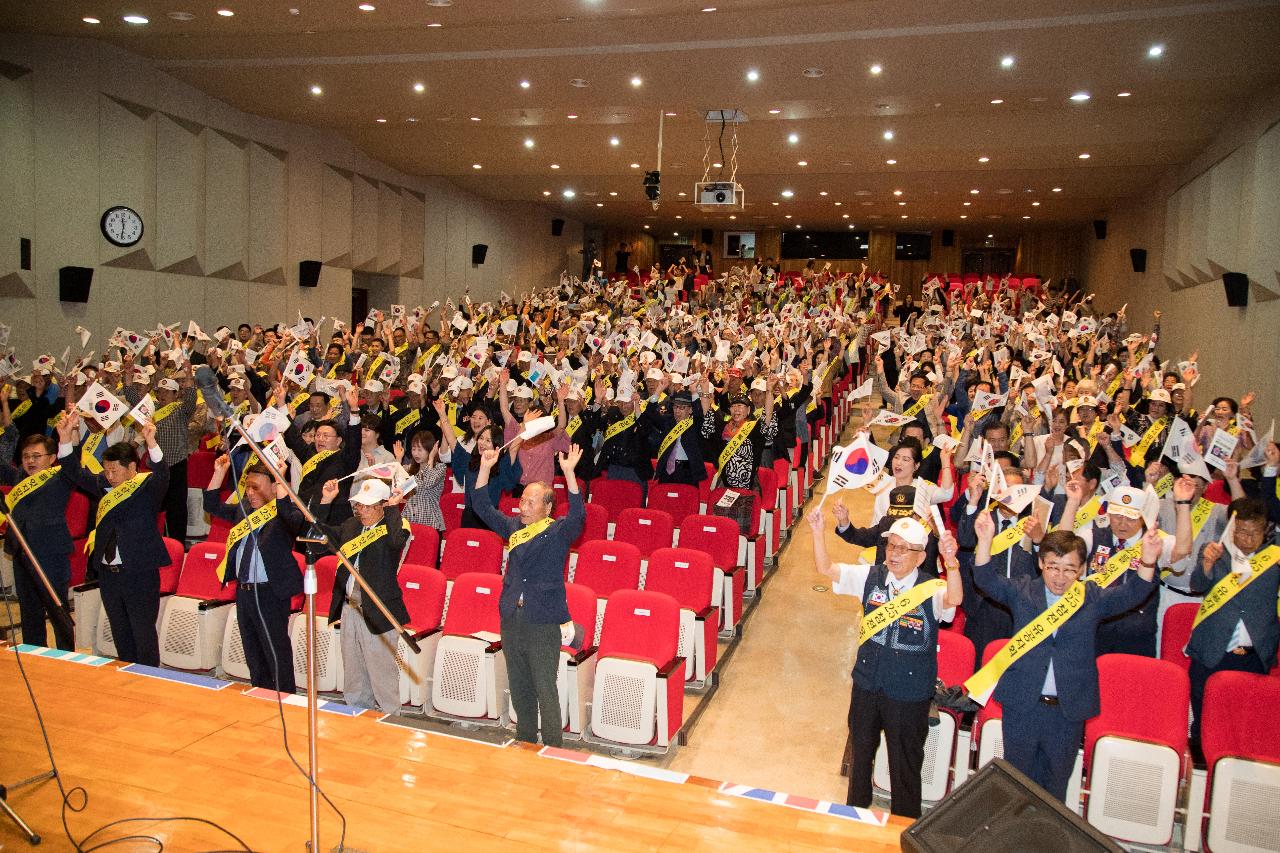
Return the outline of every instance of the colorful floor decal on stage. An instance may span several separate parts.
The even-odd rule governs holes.
[[[127,673],[185,684],[211,690],[221,690],[231,686],[231,683],[214,678],[197,674],[148,666],[134,663],[124,667],[119,671]]]
[[[21,644],[10,649],[20,653],[34,655],[45,658],[59,660],[93,666],[101,666],[113,661],[113,659],[71,651],[43,647],[25,644]]]
[[[253,687],[243,691],[243,695],[275,702],[279,696],[285,705],[306,708],[307,700],[305,696],[293,694],[278,694],[274,691],[264,688]],[[354,717],[362,715],[366,709],[352,707],[338,701],[317,698],[317,710],[349,717]]]

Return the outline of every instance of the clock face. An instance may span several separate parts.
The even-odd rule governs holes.
[[[142,238],[144,229],[143,222],[138,213],[126,206],[115,206],[108,209],[102,216],[100,225],[103,236],[114,245],[120,247],[128,247],[137,244]]]

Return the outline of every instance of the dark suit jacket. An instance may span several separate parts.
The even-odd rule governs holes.
[[[387,507],[382,523],[387,525],[387,534],[365,548],[359,554],[357,567],[365,581],[382,600],[392,615],[403,625],[410,620],[398,582],[398,572],[409,534],[401,524],[401,514],[398,507]],[[335,579],[329,617],[330,621],[338,621],[347,599],[347,583],[351,573],[340,562]],[[366,626],[374,634],[384,633],[398,627],[390,624],[375,605],[366,601],[361,606]],[[339,546],[361,534],[362,526],[353,516],[336,528],[325,524],[326,529]],[[321,504],[317,517],[323,518],[326,512],[332,513],[336,504],[336,498],[333,504]]]
[[[156,571],[171,561],[157,525],[157,518],[163,506],[169,480],[169,469],[164,460],[150,464],[151,474],[131,496],[108,513],[97,527],[94,549],[90,559],[90,568],[97,574],[102,569],[104,545],[114,537],[123,569],[133,571]],[[80,468],[79,486],[101,500],[110,487],[103,474],[93,475]]]
[[[354,472],[360,465],[361,425],[356,424],[345,427],[342,447],[323,461],[299,483],[298,496],[315,511],[321,500],[321,490],[324,483],[331,479],[339,479]],[[314,446],[306,443],[295,423],[283,434],[287,445],[303,464],[316,453]],[[339,515],[333,516],[335,522],[350,516],[350,511],[348,502],[352,479],[340,481],[338,497],[333,501]]]
[[[227,565],[233,570],[228,573],[228,580],[237,577],[243,551],[255,538],[263,561],[271,591],[278,599],[287,600],[303,591],[302,577],[294,557],[293,542],[306,524],[300,511],[287,499],[277,500],[277,516],[237,544],[228,552]],[[235,524],[244,519],[251,510],[244,501],[236,505],[224,504],[217,490],[205,490],[203,499],[205,512]]]
[[[1211,668],[1221,662],[1238,622],[1243,621],[1257,655],[1268,671],[1275,665],[1280,637],[1280,623],[1277,619],[1276,602],[1280,586],[1280,567],[1271,567],[1206,619],[1193,631],[1188,647],[1188,654],[1202,665]],[[1230,557],[1225,552],[1214,564],[1208,577],[1203,571],[1198,559],[1190,581],[1191,594],[1203,595],[1231,571]]]
[[[681,435],[657,460],[655,479],[660,482],[696,485],[706,478],[705,460],[703,452],[703,444],[699,431],[702,418],[701,400],[695,400],[692,417],[694,422]],[[663,416],[654,416],[650,421],[652,433],[656,437],[651,451],[656,454],[668,432],[675,427],[677,420],[670,414]],[[688,465],[678,467],[674,474],[667,474],[667,461],[678,445],[683,448],[688,460]],[[642,418],[650,415],[648,410]]]
[[[995,688],[994,697],[1004,705],[1025,710],[1038,703],[1049,666],[1053,661],[1057,693],[1064,718],[1073,721],[1084,721],[1096,715],[1100,710],[1095,644],[1098,623],[1103,619],[1132,608],[1154,589],[1155,581],[1145,581],[1136,575],[1129,583],[1104,589],[1087,581],[1085,600],[1078,611],[1052,635],[1041,642],[1011,666],[1004,674]],[[1005,605],[1013,614],[1015,631],[1020,630],[1047,608],[1046,587],[1041,578],[1005,578],[995,561],[974,567],[974,581],[992,598]]]
[[[875,546],[876,550],[875,565],[883,565],[885,561],[885,533],[899,519],[886,515],[876,524],[870,527],[847,526],[842,530],[837,528],[836,534],[845,541],[863,548]],[[934,577],[938,576],[937,564],[938,538],[931,534],[926,541],[925,558],[919,567],[921,573]]]
[[[55,586],[68,581],[70,568],[68,559],[72,548],[72,541],[66,522],[66,507],[80,475],[78,447],[65,459],[56,460],[55,464],[61,466],[60,473],[22,501],[12,515],[36,558]],[[13,486],[27,477],[24,472],[0,459],[0,483]],[[10,525],[5,538],[5,552],[13,556],[25,556]],[[9,512],[7,499],[3,505],[5,513]]]

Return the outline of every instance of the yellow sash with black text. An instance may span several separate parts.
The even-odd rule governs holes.
[[[11,413],[11,419],[15,420],[26,414],[32,408],[32,402],[29,398],[21,402]]]
[[[415,408],[396,421],[394,431],[396,435],[400,435],[418,423],[421,417],[421,410]]]
[[[337,450],[324,450],[315,452],[303,465],[301,471],[301,478],[305,479],[318,468],[318,466],[334,454],[338,452]]]
[[[152,422],[158,426],[164,420],[170,416],[181,407],[181,401],[174,401],[156,410],[153,415]]]
[[[1078,611],[1085,601],[1086,588],[1083,582],[1075,581],[1057,602],[1049,606],[1010,639],[990,661],[964,682],[964,687],[969,696],[984,705],[1001,677],[1008,668],[1050,636]]]
[[[568,437],[572,439],[576,432],[582,426],[582,418],[580,414],[573,416],[568,423],[565,430]]]
[[[350,559],[370,545],[387,535],[388,531],[387,524],[383,522],[363,532],[354,538],[344,543],[340,548],[342,555]],[[402,518],[401,525],[404,530],[409,531],[409,522]]]
[[[62,466],[53,466],[26,477],[14,486],[8,494],[6,500],[10,515],[16,510],[21,501],[35,492],[59,474]],[[4,518],[4,513],[0,513],[0,518]]]
[[[277,500],[273,499],[240,521],[228,531],[224,555],[216,570],[219,580],[223,583],[227,583],[228,557],[235,545],[247,537],[251,533],[260,529],[277,515]]]
[[[97,449],[102,443],[106,434],[99,432],[89,434],[82,446],[80,452],[80,462],[83,467],[94,474],[100,474],[103,470],[102,466],[96,455]]]
[[[541,533],[551,526],[554,521],[553,517],[546,517],[523,527],[512,533],[508,540],[508,550],[510,551]]]
[[[1076,512],[1073,522],[1072,528],[1073,532],[1082,528],[1097,516],[1102,504],[1100,497],[1095,496]]]
[[[621,433],[635,425],[638,415],[634,412],[616,421],[607,428],[605,434],[604,441],[607,442],[611,440]]]
[[[903,417],[913,417],[920,412],[933,396],[933,394],[924,394],[910,406],[901,413]]]
[[[675,424],[671,430],[669,430],[662,440],[658,451],[657,458],[661,458],[674,443],[693,425],[694,419],[690,417],[682,420]]]
[[[1139,558],[1141,551],[1141,542],[1121,550],[1110,557],[1101,570],[1088,576],[1085,581],[1094,583],[1103,588],[1107,588],[1126,571],[1132,566],[1133,561]]]
[[[140,472],[111,490],[100,500],[95,518],[94,530],[90,531],[85,548],[85,554],[93,553],[97,530],[108,513],[133,495],[143,484],[147,478],[151,476],[150,472]]]
[[[935,578],[916,585],[902,594],[864,615],[860,625],[859,644],[863,643],[887,628],[903,616],[911,613],[931,598],[935,593],[946,589],[946,581]]]
[[[1276,563],[1280,558],[1280,545],[1270,545],[1250,558],[1251,573],[1249,577],[1242,580],[1239,574],[1234,571],[1230,572],[1213,586],[1202,601],[1193,623],[1193,630]]]
[[[466,435],[466,431],[461,427],[457,425],[457,415],[458,407],[457,403],[445,402],[445,411],[446,419],[453,428],[457,437],[461,438]]]
[[[1129,463],[1134,466],[1143,467],[1146,462],[1146,455],[1155,440],[1169,424],[1170,420],[1167,416],[1155,420],[1148,428],[1130,453]]]
[[[1020,519],[1014,524],[999,533],[993,538],[990,551],[992,556],[998,555],[1006,551],[1023,538],[1028,520],[1032,516],[1027,516]]]
[[[438,342],[428,349],[420,353],[415,360],[413,372],[421,373],[424,368],[427,361],[441,348]]]
[[[728,462],[749,437],[757,424],[757,420],[753,419],[744,422],[732,438],[726,444],[719,457],[716,473],[718,477]]]
[[[1099,417],[1093,424],[1088,433],[1087,438],[1089,449],[1091,453],[1096,449],[1099,437],[1102,433],[1106,423]]]

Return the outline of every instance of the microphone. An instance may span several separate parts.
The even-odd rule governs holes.
[[[203,397],[206,406],[211,413],[217,417],[230,418],[235,414],[230,404],[224,399],[222,390],[213,371],[206,365],[199,365],[195,371],[195,382]]]

